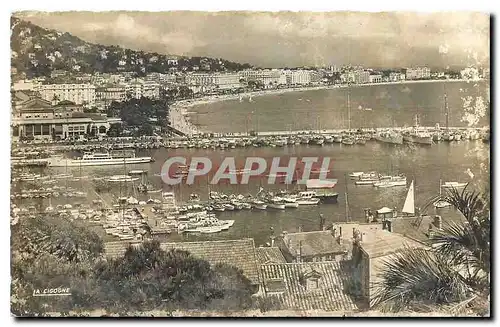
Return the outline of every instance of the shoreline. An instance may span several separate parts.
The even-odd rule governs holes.
[[[316,90],[330,90],[348,88],[347,84],[338,84],[336,85],[331,85],[311,86],[292,88],[276,89],[262,90],[237,94],[205,96],[197,99],[192,99],[182,100],[172,103],[170,107],[172,122],[172,126],[190,135],[201,132],[209,132],[208,130],[203,131],[190,122],[190,115],[197,113],[194,111],[188,111],[188,108],[225,101],[238,99],[242,97],[246,98],[273,95],[279,95],[294,92],[302,92]],[[413,80],[394,82],[368,83],[362,84],[352,84],[351,87],[360,87],[382,85],[401,85],[421,83],[463,82],[478,82],[485,81],[485,79],[479,79],[475,80],[467,79],[450,79],[446,80]]]

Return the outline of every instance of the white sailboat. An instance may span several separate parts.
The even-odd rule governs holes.
[[[439,200],[433,203],[436,208],[442,208],[451,206],[452,205],[448,202],[443,200]],[[441,197],[442,193],[442,181],[440,178],[439,196]]]
[[[402,212],[407,214],[410,215],[414,215],[415,213],[414,194],[414,182],[412,179],[412,181],[409,188],[405,202],[403,207]]]

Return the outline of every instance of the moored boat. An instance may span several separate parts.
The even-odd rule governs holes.
[[[46,159],[48,166],[53,167],[97,166],[108,165],[138,164],[143,163],[149,163],[153,161],[152,157],[135,157],[135,154],[128,156],[113,156],[109,153],[84,153],[83,156],[75,159],[69,159],[60,157],[51,157]]]
[[[456,182],[452,181],[454,182],[446,182],[441,186],[444,188],[464,188],[469,183],[463,182]]]
[[[259,200],[255,200],[254,202],[253,200],[253,207],[256,209],[263,210],[267,209],[267,204],[264,202]]]
[[[403,144],[403,137],[400,133],[390,130],[392,131],[382,132],[378,133],[375,137],[376,140],[380,142],[394,144]]]

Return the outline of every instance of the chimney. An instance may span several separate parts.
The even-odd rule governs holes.
[[[275,237],[273,236],[271,236],[271,247],[274,247],[275,241]]]
[[[327,227],[326,226],[322,226],[322,231],[326,231],[327,229]]]
[[[299,226],[299,230],[297,231],[302,232],[302,226]]]
[[[434,225],[435,225],[437,229],[442,229],[442,217],[438,215],[437,214],[434,218]]]

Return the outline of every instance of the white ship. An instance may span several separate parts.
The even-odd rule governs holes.
[[[150,157],[135,157],[135,154],[128,157],[122,156],[113,156],[108,153],[83,153],[85,154],[81,157],[74,159],[63,158],[63,156],[47,158],[48,166],[56,167],[87,166],[117,165],[130,164],[134,164],[149,163],[154,160]]]
[[[180,223],[178,225],[178,232],[181,233],[191,232],[198,233],[215,233],[220,232],[224,230],[227,230],[234,225],[234,220],[218,220],[215,216],[201,212],[196,214],[196,217],[190,218],[188,222]]]
[[[275,198],[270,199],[270,201],[267,205],[268,208],[278,209],[280,210],[284,210],[286,206],[284,200],[278,197],[273,197]]]
[[[457,182],[453,181],[455,182],[446,182],[441,186],[444,188],[454,188],[458,189],[461,188],[465,188],[465,185],[466,187],[468,183],[464,182]]]
[[[390,177],[390,179],[386,179],[379,182],[377,182],[373,184],[375,187],[384,188],[399,186],[406,186],[407,180],[406,182],[406,177],[400,176],[392,176],[394,177]]]
[[[131,182],[139,180],[139,178],[135,178],[127,175],[113,175],[106,179],[106,181],[111,182]]]
[[[296,202],[300,205],[317,205],[320,201],[320,199],[318,198],[298,198]]]
[[[264,202],[259,200],[254,200],[253,203],[253,207],[256,209],[262,210],[266,210],[268,205]]]

